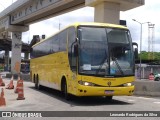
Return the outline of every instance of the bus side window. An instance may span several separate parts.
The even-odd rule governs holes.
[[[73,27],[72,27],[68,29],[68,54],[70,67],[72,71],[76,71],[77,68],[76,57],[74,54],[74,47],[73,43],[75,42],[76,36],[75,28]]]
[[[67,30],[65,30],[59,34],[59,38],[60,46],[60,51],[66,51],[67,37]]]

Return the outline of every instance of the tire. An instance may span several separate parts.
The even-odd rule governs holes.
[[[38,80],[36,76],[35,79],[35,88],[38,89]]]
[[[35,81],[35,88],[39,90],[41,89],[41,85],[39,83],[39,76],[37,74]]]
[[[36,79],[34,74],[33,79],[33,83],[36,83]]]
[[[64,96],[66,100],[70,100],[71,98],[71,96],[68,92],[67,84],[66,81],[62,84],[64,84],[63,87],[64,87],[64,91],[62,92],[64,92]]]

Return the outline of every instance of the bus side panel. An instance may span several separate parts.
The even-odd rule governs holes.
[[[58,60],[56,60],[58,56],[58,53],[54,54],[41,57],[34,59],[31,60],[31,65],[32,75],[32,79],[35,74],[35,76],[38,75],[39,77],[39,81],[41,85],[52,88],[57,89],[59,88],[54,86],[58,86],[57,84],[58,82],[57,81],[58,77],[57,79],[57,73],[58,73],[56,69],[58,65],[57,66],[58,61],[57,63]]]
[[[54,53],[56,54],[49,55],[35,59],[33,59],[32,58],[31,63],[32,79],[33,77],[33,76],[38,74],[39,78],[40,84],[44,86],[59,90],[61,90],[61,80],[63,76],[65,77],[67,82],[68,88],[69,93],[74,94],[71,92],[75,92],[73,93],[77,92],[74,90],[76,85],[75,84],[77,83],[75,78],[76,76],[70,69],[68,60],[68,56],[67,52],[57,52],[59,53]]]

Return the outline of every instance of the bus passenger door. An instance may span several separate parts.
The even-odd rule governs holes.
[[[77,70],[77,56],[75,52],[79,53],[77,52],[78,48],[76,40],[76,34],[75,29],[76,28],[72,27],[68,29],[68,54],[70,69],[70,73],[69,77],[70,76],[68,80],[69,89],[69,93],[70,92],[74,93],[72,94],[76,93],[77,79],[76,80],[77,76],[76,78]]]

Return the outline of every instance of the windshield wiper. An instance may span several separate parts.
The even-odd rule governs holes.
[[[117,58],[113,57],[113,62],[114,60],[118,68],[122,75],[124,75],[124,74],[117,60]]]
[[[102,63],[99,67],[96,73],[96,76],[101,70],[103,65],[106,63],[109,64],[107,62],[107,58],[105,58]],[[107,69],[107,65],[105,65],[106,67]],[[105,70],[106,72],[106,69]]]

